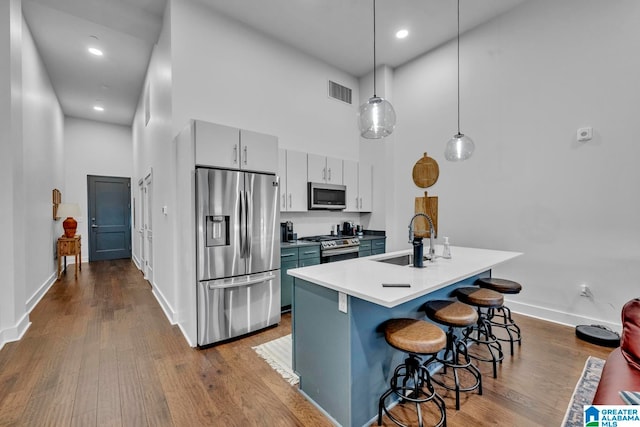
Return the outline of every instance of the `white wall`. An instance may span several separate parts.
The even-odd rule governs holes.
[[[88,229],[90,222],[88,217],[87,180],[87,175],[127,177],[131,178],[133,173],[132,148],[132,133],[130,127],[70,117],[65,117],[64,124],[65,189],[62,193],[62,201],[66,203],[79,203],[83,216],[78,222],[77,234],[82,235],[82,262],[88,262],[89,252],[89,234]],[[63,233],[61,219],[58,223],[59,236]],[[132,178],[132,187],[135,182]]]
[[[341,158],[358,159],[356,112],[358,105],[350,105],[327,97],[329,79],[353,89],[353,100],[359,99],[357,79],[306,54],[283,45],[241,24],[224,18],[193,0],[183,0],[172,3],[172,31],[174,91],[174,133],[178,132],[190,118],[200,119],[251,130],[277,136],[281,147]]]
[[[55,241],[54,224],[52,216],[52,189],[63,185],[62,168],[62,113],[28,28],[22,17],[20,0],[0,2],[0,58],[6,59],[0,62],[0,181],[3,185],[4,204],[0,210],[0,225],[5,232],[4,242],[0,250],[0,269],[3,273],[3,284],[0,288],[0,349],[6,342],[19,339],[29,326],[29,312],[56,278],[53,258]]]
[[[57,272],[56,255],[56,240],[62,234],[52,216],[52,191],[55,187],[65,193],[63,170],[64,165],[63,152],[63,130],[64,116],[32,37],[25,22],[23,34],[22,54],[23,62],[22,76],[23,130],[23,171],[25,179],[26,226],[24,237],[27,246],[28,264],[26,271],[26,284],[27,310],[30,311],[54,281]]]
[[[0,2],[0,58],[9,58],[0,62],[0,177],[5,189],[5,197],[7,201],[0,209],[0,226],[7,231],[4,244],[0,246],[0,269],[3,273],[5,285],[0,287],[0,349],[6,342],[18,339],[28,325],[28,319],[24,305],[25,295],[24,279],[25,253],[21,234],[24,230],[24,204],[20,197],[24,190],[21,171],[22,155],[22,112],[20,94],[22,84],[21,77],[22,30],[21,5],[19,0]]]
[[[132,192],[137,201],[137,224],[141,224],[140,220],[141,208],[138,182],[152,171],[152,202],[151,209],[153,232],[153,253],[151,261],[153,269],[152,285],[154,294],[172,323],[176,323],[176,291],[175,262],[179,254],[175,253],[174,232],[174,220],[175,210],[180,208],[175,204],[175,178],[174,165],[175,157],[172,146],[172,96],[171,77],[172,73],[171,56],[171,18],[169,1],[165,12],[163,28],[152,54],[147,72],[144,89],[138,105],[132,127],[134,168],[132,184]],[[136,230],[134,234],[134,257],[141,258],[140,235]],[[161,210],[164,205],[169,207],[169,215],[164,215]],[[150,120],[146,124],[147,114]]]
[[[452,244],[521,251],[524,256],[495,270],[495,275],[522,281],[524,292],[512,299],[511,305],[519,311],[567,323],[593,322],[618,325],[621,305],[637,294],[640,271],[640,224],[637,220],[640,203],[633,185],[640,182],[640,170],[636,165],[640,152],[632,126],[640,115],[637,78],[640,73],[640,56],[633,54],[640,49],[640,5],[637,1],[570,0],[558,1],[547,0],[530,2],[462,37],[461,60],[462,132],[475,139],[476,153],[468,162],[448,163],[443,158],[444,143],[456,132],[455,44],[449,44],[395,70],[394,103],[399,119],[395,149],[395,191],[399,196],[398,221],[387,224],[390,235],[404,233],[413,209],[413,198],[422,191],[411,182],[411,168],[425,150],[440,163],[440,179],[428,192],[439,197],[440,236],[450,236]],[[593,125],[594,139],[586,144],[576,142],[576,129]],[[591,287],[595,299],[580,298],[578,288],[583,282]]]

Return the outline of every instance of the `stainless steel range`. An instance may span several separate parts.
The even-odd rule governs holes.
[[[321,263],[326,263],[349,259],[358,257],[360,241],[357,237],[344,236],[320,235],[318,236],[314,236],[304,237],[300,239],[320,243],[321,253]]]

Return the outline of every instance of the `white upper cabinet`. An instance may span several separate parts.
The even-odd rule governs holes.
[[[344,160],[344,183],[346,186],[346,207],[345,211],[352,212],[371,212],[372,208],[372,169],[371,165],[349,160]]]
[[[343,163],[344,168],[343,179],[344,184],[346,187],[346,206],[345,211],[350,212],[357,212],[359,209],[358,171],[358,162],[350,160],[344,160]]]
[[[221,167],[232,169],[240,169],[250,171],[267,172],[276,173],[278,166],[278,152],[277,148],[278,142],[276,137],[217,124],[200,121],[195,121],[195,159],[197,165]]]
[[[307,177],[309,182],[315,182],[335,184],[343,184],[343,160],[336,158],[312,154],[308,154],[308,173]]]
[[[358,191],[359,195],[358,208],[359,212],[371,212],[373,207],[373,182],[372,165],[365,163],[359,163],[358,168]]]
[[[240,155],[241,169],[250,171],[271,172],[276,173],[278,165],[278,142],[277,137],[246,130],[240,130]]]
[[[307,211],[307,154],[302,152],[280,149],[279,154],[280,196],[280,207],[281,211],[298,212]]]

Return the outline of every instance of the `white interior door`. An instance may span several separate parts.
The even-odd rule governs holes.
[[[153,284],[153,237],[152,214],[152,197],[153,191],[152,174],[150,173],[144,178],[143,189],[143,242],[144,264],[143,271],[146,279]]]

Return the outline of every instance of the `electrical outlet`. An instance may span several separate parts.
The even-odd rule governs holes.
[[[344,292],[339,292],[339,296],[338,307],[339,311],[344,312],[342,313],[347,313],[347,296]]]

